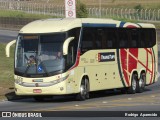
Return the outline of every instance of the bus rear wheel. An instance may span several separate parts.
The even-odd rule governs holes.
[[[131,85],[128,90],[128,93],[133,94],[135,94],[137,89],[137,74],[133,74],[132,76]]]
[[[142,93],[144,91],[146,82],[146,77],[145,73],[142,73],[139,80],[137,82],[137,91],[138,93]]]
[[[82,101],[86,99],[89,99],[89,80],[86,78],[82,80],[80,87],[80,93],[77,94],[76,99]]]

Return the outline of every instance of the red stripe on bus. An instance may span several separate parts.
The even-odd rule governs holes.
[[[151,54],[153,53],[146,48],[144,48],[145,50]]]
[[[152,71],[151,75],[150,84],[152,83],[153,75],[154,71],[153,73],[154,69],[153,68],[154,61],[153,56],[153,52],[151,48],[150,50],[152,51],[151,55],[152,59]]]
[[[130,48],[128,52],[133,55],[134,56],[132,56],[128,54],[128,58],[127,55],[127,53],[125,49],[121,49],[121,58],[122,68],[124,75],[124,79],[125,77],[126,82],[128,85],[129,86],[130,85],[129,81],[130,79],[130,75],[127,73],[131,73],[133,69],[137,69],[137,65],[138,53],[138,48]],[[127,72],[125,71],[128,70]]]
[[[147,50],[149,49],[145,49],[146,51],[146,66],[148,69],[148,51]],[[146,75],[148,71],[146,68]]]
[[[128,67],[127,62],[127,53],[125,49],[121,49],[120,51],[121,55],[120,53],[121,59],[122,69],[124,76],[124,78],[128,86],[129,86],[129,82],[128,75],[125,70],[127,70],[127,65]]]
[[[79,65],[80,57],[80,49],[78,49],[76,60],[75,64],[69,69],[71,70],[78,66]]]
[[[128,25],[127,28],[137,28],[137,26],[132,25]]]
[[[138,60],[139,63],[146,68],[146,70],[150,72],[151,73],[153,72],[140,61]]]
[[[133,58],[130,54],[129,57],[129,63],[128,68],[129,66],[129,72],[131,73],[133,69],[137,69],[137,64],[138,54],[138,48],[131,48],[133,49],[129,49],[129,51],[135,58]],[[137,59],[135,59],[136,57]]]

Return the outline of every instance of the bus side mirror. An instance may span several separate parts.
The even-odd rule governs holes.
[[[66,39],[63,45],[63,55],[67,55],[68,53],[68,48],[69,44],[74,38],[75,37],[70,37]]]
[[[15,42],[16,44],[16,40],[13,40],[7,44],[5,49],[6,53],[6,57],[10,57],[10,48]]]

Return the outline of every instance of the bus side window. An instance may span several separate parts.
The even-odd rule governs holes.
[[[152,46],[156,45],[156,30],[154,29],[150,29],[150,31],[149,31],[151,35],[151,38]]]
[[[109,28],[111,29],[107,29],[105,32],[106,39],[105,37],[106,45],[107,50],[108,49],[112,49],[116,48],[116,42],[115,44],[116,38],[115,29],[113,28]]]
[[[104,44],[102,44],[102,40],[104,35],[104,31],[103,28],[97,28],[96,32],[96,36],[95,43],[96,43],[94,47],[96,49],[103,49],[104,48]]]
[[[130,48],[134,48],[138,47],[138,43],[139,39],[138,29],[133,29],[131,30],[130,31],[130,43],[129,41],[130,45]]]
[[[150,48],[154,46],[156,44],[156,40],[155,36],[157,36],[153,34],[155,34],[155,30],[153,29],[147,29],[146,32],[146,36],[148,39],[147,38],[148,44],[149,49]]]
[[[73,39],[69,44],[68,49],[67,61],[66,59],[67,68],[70,68],[75,62],[77,53],[78,39],[79,41],[80,28],[73,28],[75,29],[71,29],[68,33],[68,37],[74,37],[74,41]]]
[[[81,46],[81,52],[82,54],[88,51],[88,50],[92,50],[94,45],[93,40],[93,31],[90,31],[90,29],[85,29],[83,34]]]
[[[74,48],[73,44],[74,46],[74,42],[73,40],[70,44],[69,42],[68,52],[67,61],[68,63],[66,64],[70,65],[74,64],[75,58],[75,52]]]
[[[146,38],[145,32],[142,28],[140,31],[140,47],[143,48],[147,48],[148,44],[148,43],[147,39],[149,38]]]
[[[128,48],[128,38],[127,29],[126,31],[123,27],[122,29],[116,30],[118,31],[119,41],[119,48]]]

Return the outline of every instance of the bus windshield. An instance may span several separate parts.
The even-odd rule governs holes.
[[[54,75],[53,74],[63,73],[61,72],[65,69],[64,67],[65,61],[62,53],[63,53],[62,47],[63,47],[64,40],[66,39],[66,34],[64,33],[55,33],[57,34],[38,35],[20,35],[19,34],[16,48],[15,61],[15,72],[20,74],[24,76],[29,76],[33,77],[34,75],[38,75],[49,76],[50,74]]]

